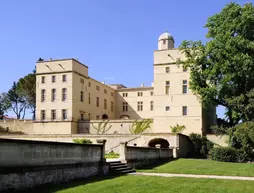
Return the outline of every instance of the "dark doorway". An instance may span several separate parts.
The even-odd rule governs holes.
[[[107,114],[103,114],[102,117],[103,120],[108,120],[109,118]]]
[[[170,145],[168,141],[162,138],[155,138],[151,140],[150,140],[148,144],[149,147],[156,147],[156,145],[160,145],[162,149],[163,148],[169,148],[169,144]]]

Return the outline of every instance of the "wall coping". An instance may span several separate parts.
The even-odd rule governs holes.
[[[46,141],[41,141],[31,140],[15,139],[0,138],[0,144],[1,142],[4,143],[2,142],[9,143],[13,143],[28,144],[28,143],[31,144],[42,144],[49,145],[47,144],[58,145],[62,145],[79,146],[94,146],[103,147],[103,145],[101,144],[80,144],[68,142],[62,142]]]
[[[140,134],[135,135],[130,133],[126,133],[110,134],[22,134],[16,135],[18,134],[12,134],[10,132],[8,136],[17,137],[28,138],[38,137],[43,138],[56,138],[71,137],[69,138],[76,137],[100,137],[107,136],[119,137],[128,136],[132,137],[137,136],[151,136],[162,135],[166,137],[169,136],[177,136],[176,134],[168,133],[144,133],[140,135]],[[0,138],[3,136],[7,136],[6,134],[1,135],[1,132],[0,134]]]
[[[150,149],[163,150],[172,150],[173,148],[172,147],[166,148],[159,148],[153,147],[139,146],[126,146],[127,148],[131,148],[144,149]]]

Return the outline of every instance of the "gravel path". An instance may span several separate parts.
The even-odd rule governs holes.
[[[209,175],[203,175],[187,174],[179,174],[163,173],[150,173],[134,172],[136,173],[131,173],[128,175],[137,175],[152,176],[169,177],[179,177],[196,178],[204,178],[221,179],[238,180],[247,180],[254,181],[254,177],[250,177],[236,176],[225,176]]]

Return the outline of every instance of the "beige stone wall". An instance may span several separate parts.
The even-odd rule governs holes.
[[[35,121],[33,128],[33,134],[66,134],[71,134],[72,130],[72,122],[68,121],[64,122],[49,122],[45,123],[41,122],[36,123]]]
[[[213,134],[208,134],[207,137],[207,139],[211,141],[217,145],[222,146],[226,146],[224,147],[228,146],[229,135],[228,137],[228,135],[218,136],[217,136]]]
[[[24,133],[29,134],[33,133],[33,121],[25,120],[0,120],[0,127],[4,128],[2,129],[7,129],[7,126],[11,132],[20,132]]]
[[[106,125],[105,127],[106,129],[111,128],[104,133],[105,134],[131,134],[130,129],[131,128],[133,123],[136,120],[109,120]],[[104,126],[106,122],[107,121],[97,120],[92,120],[88,123],[87,127],[90,127],[90,133],[93,134],[97,134],[98,132],[98,126],[101,122],[102,124],[100,125]],[[152,132],[153,124],[152,122],[150,125],[150,127],[143,133],[148,133]]]
[[[155,103],[154,116],[154,128],[153,132],[165,132],[170,131],[170,126],[174,126],[177,124],[181,125],[185,125],[186,129],[182,132],[185,134],[189,134],[193,132],[201,134],[203,125],[202,124],[202,107],[197,97],[193,94],[189,88],[189,83],[190,75],[188,71],[183,71],[183,67],[180,65],[176,65],[176,61],[179,59],[184,59],[184,57],[178,49],[170,49],[168,50],[160,50],[154,52],[154,99]],[[183,94],[183,80],[187,80],[187,93]],[[182,110],[183,106],[187,106],[187,115],[183,115]],[[166,93],[166,81],[169,81],[169,91],[168,96]],[[166,72],[166,68],[169,68],[168,72]],[[169,110],[166,110],[166,107],[169,107]]]
[[[141,88],[133,89],[122,89],[118,90],[117,95],[116,102],[117,100],[116,118],[119,119],[123,116],[128,116],[130,120],[131,119],[153,118],[153,110],[151,110],[150,105],[153,100],[153,95],[151,95],[151,91],[153,94],[153,87],[139,87]],[[128,111],[123,111],[123,105],[124,101],[128,103]],[[138,103],[139,101],[143,103],[142,105],[143,107],[142,111],[138,111]],[[139,91],[141,94],[142,92],[142,96],[138,96]],[[128,94],[125,97],[124,94]]]

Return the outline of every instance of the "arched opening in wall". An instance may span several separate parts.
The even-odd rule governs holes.
[[[129,119],[131,118],[127,115],[123,115],[119,118],[122,119],[126,119],[124,120]]]
[[[160,145],[161,148],[169,148],[170,145],[168,141],[162,138],[155,138],[151,140],[150,140],[148,144],[149,147],[156,147],[156,145]]]
[[[107,114],[103,114],[102,117],[103,120],[108,120],[109,118]]]

